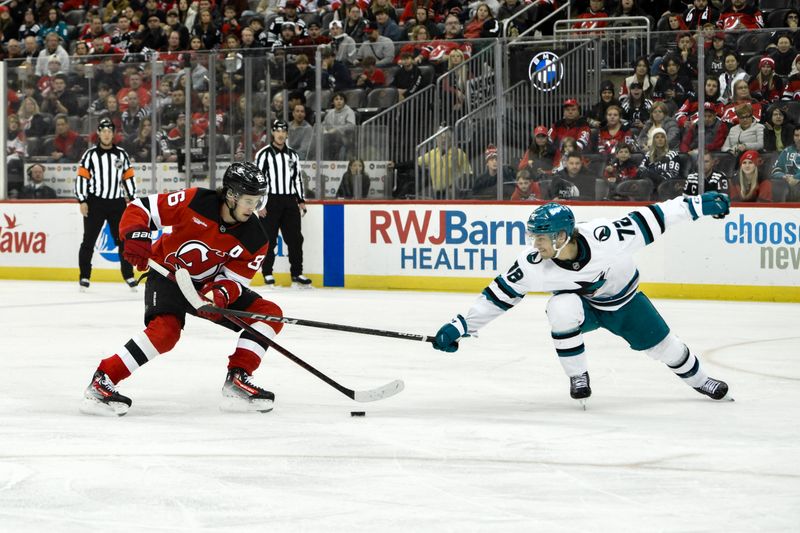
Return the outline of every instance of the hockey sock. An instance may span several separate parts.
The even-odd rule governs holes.
[[[239,338],[235,352],[229,358],[228,369],[235,368],[243,368],[247,373],[252,374],[259,366],[268,346],[255,336],[247,331],[242,331]],[[252,327],[267,337],[271,339],[275,337],[276,333],[270,326],[263,322],[255,322]]]
[[[98,369],[107,374],[114,384],[128,377],[137,369],[161,353],[165,353],[173,348],[180,337],[181,325],[177,318],[172,315],[159,315],[150,321],[146,329],[129,340],[119,352],[101,361]]]
[[[698,359],[690,351],[686,345],[671,332],[658,345],[646,350],[648,355],[655,359],[663,362],[679,377],[688,385],[692,387],[699,387],[704,384],[708,376],[703,370]]]
[[[561,364],[567,376],[576,376],[588,371],[588,366],[582,332],[578,329],[569,332],[560,333],[552,332],[551,334],[555,348]]]

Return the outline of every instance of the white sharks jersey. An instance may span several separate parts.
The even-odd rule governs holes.
[[[639,274],[631,254],[652,242],[672,225],[695,218],[685,200],[680,197],[667,201],[642,207],[617,220],[599,219],[577,224],[578,235],[575,239],[578,249],[578,257],[573,261],[544,260],[532,245],[522,252],[508,270],[493,280],[464,317],[468,334],[473,334],[493,319],[514,306],[529,292],[575,293],[596,309],[611,311],[618,309],[630,301],[638,290]]]

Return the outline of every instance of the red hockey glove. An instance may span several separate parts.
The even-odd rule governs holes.
[[[206,283],[200,291],[201,295],[215,306],[221,308],[225,308],[239,298],[241,294],[241,286],[237,282],[230,280],[220,280]],[[201,312],[197,313],[203,317],[213,321],[218,321],[221,316],[217,313]]]
[[[148,267],[148,260],[152,255],[152,241],[150,235],[150,231],[146,228],[133,228],[124,235],[123,258],[134,266],[140,271],[145,271]]]

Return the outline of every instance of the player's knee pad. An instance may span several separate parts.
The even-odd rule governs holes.
[[[553,295],[547,303],[546,312],[553,332],[567,332],[577,330],[583,322],[585,318],[582,301],[576,294],[568,293]]]
[[[252,303],[247,309],[247,311],[257,313],[274,316],[283,317],[282,309],[276,303],[260,298]],[[273,322],[261,322],[265,323],[274,330],[277,335],[282,329],[284,324]],[[251,324],[260,321],[248,319],[246,321]]]
[[[671,365],[678,363],[688,355],[689,351],[687,346],[673,333],[669,333],[661,342],[651,348],[647,349],[646,353],[651,357],[666,364]]]
[[[175,315],[158,315],[150,320],[145,331],[147,337],[159,353],[164,353],[170,351],[177,343],[180,337],[182,327],[180,322]]]

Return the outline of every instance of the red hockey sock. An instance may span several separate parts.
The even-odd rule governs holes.
[[[229,358],[228,369],[237,368],[241,368],[249,374],[253,374],[260,364],[261,359],[251,351],[238,346],[234,353]]]
[[[107,374],[111,381],[115,384],[128,377],[132,374],[131,373],[118,355],[114,354],[113,356],[102,360],[97,369]]]

